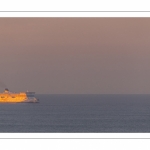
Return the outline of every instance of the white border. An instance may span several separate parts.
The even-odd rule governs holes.
[[[31,139],[125,139],[129,138],[130,139],[150,139],[150,133],[1,133],[0,135],[0,139],[28,139],[26,138]]]
[[[0,6],[0,10],[3,11],[45,11],[69,11],[96,11],[94,10],[100,11],[98,10],[105,11],[129,11],[140,11],[149,10],[149,1],[147,0],[1,0]]]
[[[0,17],[150,17],[150,12],[0,12]]]

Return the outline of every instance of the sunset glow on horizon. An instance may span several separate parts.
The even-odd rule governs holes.
[[[6,84],[9,89],[13,91],[23,91],[28,89],[37,93],[50,94],[150,94],[150,34],[150,18],[0,18],[0,67],[1,69],[0,82]],[[2,92],[4,87],[0,87]]]

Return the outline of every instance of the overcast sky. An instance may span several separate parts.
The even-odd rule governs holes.
[[[14,92],[24,91],[29,90],[37,93],[58,94],[150,94],[150,18],[0,18],[0,91],[3,91],[5,86]]]

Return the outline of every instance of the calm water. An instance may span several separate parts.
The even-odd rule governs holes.
[[[0,104],[0,132],[17,133],[21,132],[22,133],[38,132],[49,133],[97,133],[115,133],[119,132],[124,133],[124,132],[129,133],[141,132],[142,133],[146,132],[150,133],[150,95],[37,95],[36,97],[40,99],[40,103],[28,103],[6,104]]]

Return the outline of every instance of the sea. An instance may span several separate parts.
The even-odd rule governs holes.
[[[138,94],[134,95],[121,95],[110,94],[106,95],[90,94],[76,94],[78,95],[70,94],[69,95],[63,94],[49,94],[51,95],[43,94],[37,94],[36,97],[41,101],[38,103],[0,103],[0,133],[150,133],[150,95],[142,95]]]

